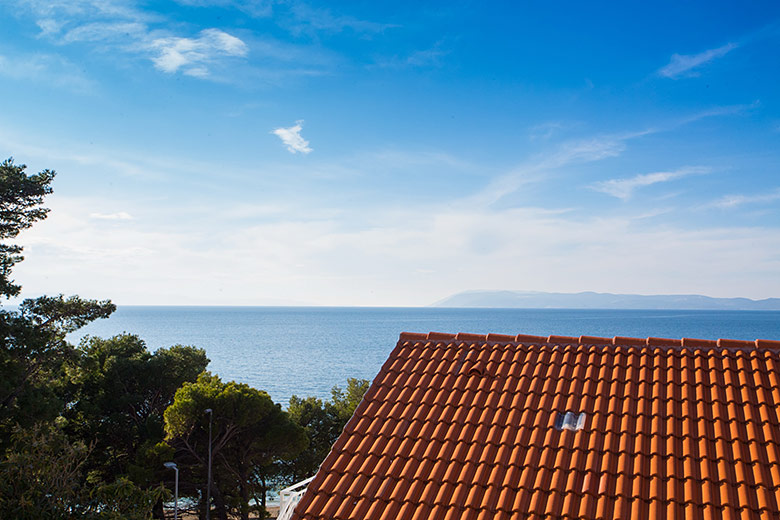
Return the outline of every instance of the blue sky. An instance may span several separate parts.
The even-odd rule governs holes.
[[[462,290],[593,291],[653,294],[699,293],[714,296],[779,297],[780,291],[780,5],[775,2],[586,2],[339,2],[184,0],[165,2],[106,0],[7,0],[0,5],[4,28],[0,41],[0,154],[37,171],[48,167],[58,171],[49,219],[21,236],[27,259],[14,271],[27,296],[62,292],[132,304],[204,304],[425,305]]]

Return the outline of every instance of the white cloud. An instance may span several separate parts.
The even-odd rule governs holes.
[[[723,46],[692,55],[687,55],[673,54],[670,63],[659,70],[658,74],[665,77],[674,79],[684,75],[696,75],[695,69],[725,55],[739,46],[734,43],[730,43]]]
[[[41,36],[48,36],[53,35],[57,33],[62,29],[63,23],[51,18],[45,18],[43,19],[39,19],[36,23],[41,30]]]
[[[272,133],[278,136],[286,146],[288,150],[292,153],[300,152],[304,154],[307,154],[313,151],[308,142],[302,137],[300,133],[302,129],[303,120],[298,120],[294,126],[287,128],[278,128],[272,131]]]
[[[780,189],[776,189],[769,193],[760,195],[751,195],[753,196],[739,194],[727,195],[715,201],[707,206],[722,209],[730,209],[747,204],[762,204],[780,200]]]
[[[683,177],[695,174],[700,174],[709,173],[710,169],[706,167],[694,166],[696,167],[684,167],[673,171],[657,172],[637,175],[631,178],[613,179],[597,182],[590,186],[593,190],[605,193],[624,200],[630,199],[633,194],[637,189],[659,183],[666,182]]]
[[[91,213],[89,218],[100,220],[133,220],[133,216],[126,212],[117,212],[115,213]]]
[[[157,69],[169,73],[175,73],[181,68],[185,74],[201,77],[208,75],[207,65],[220,56],[243,57],[248,53],[248,47],[241,39],[217,29],[206,29],[201,32],[198,38],[169,37],[156,39],[151,43],[150,47],[158,51],[159,55],[152,59]]]

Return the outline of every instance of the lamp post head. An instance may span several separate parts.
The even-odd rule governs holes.
[[[213,412],[214,411],[210,408],[208,408],[204,410],[205,413],[212,414]]]
[[[164,463],[165,468],[177,470],[177,464],[173,462],[168,462]]]

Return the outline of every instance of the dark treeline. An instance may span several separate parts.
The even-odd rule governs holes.
[[[209,361],[204,350],[191,346],[176,345],[151,352],[137,335],[125,334],[106,339],[87,337],[78,345],[69,344],[66,335],[97,319],[109,317],[116,307],[108,300],[98,301],[58,295],[25,300],[16,310],[0,309],[0,519],[139,519],[164,518],[163,503],[172,498],[174,473],[163,464],[174,461],[179,469],[179,496],[205,519],[207,494],[211,496],[211,516],[216,519],[247,518],[254,512],[264,515],[266,491],[283,487],[314,474],[369,386],[366,380],[349,380],[345,390],[335,387],[330,401],[293,396],[287,412],[273,402],[267,393],[236,382],[224,382],[206,370]],[[18,297],[21,289],[11,278],[13,265],[23,260],[21,247],[13,242],[21,232],[49,214],[43,203],[56,173],[47,170],[28,176],[25,166],[8,159],[0,164],[0,298]],[[207,491],[207,467],[211,424],[212,488]]]

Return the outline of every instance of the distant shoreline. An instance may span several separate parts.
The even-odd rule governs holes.
[[[647,295],[586,292],[574,293],[556,293],[521,291],[469,291],[456,294],[432,304],[436,307],[457,308],[569,309],[574,310],[680,310],[703,311],[780,311],[780,298],[770,298],[759,300],[754,300],[747,298],[718,298],[694,294],[682,295]]]
[[[417,310],[421,311],[448,310],[497,310],[519,310],[542,311],[554,310],[567,311],[667,311],[702,312],[780,312],[780,308],[758,309],[725,308],[637,307],[562,307],[550,306],[546,307],[538,306],[505,306],[471,305],[458,306],[452,305],[442,305],[438,304],[423,306],[308,306],[246,305],[175,305],[117,304],[117,309],[179,310],[275,310],[286,311],[290,310],[311,311],[337,311],[352,310],[357,311],[364,310],[368,311]],[[6,306],[6,310],[16,310],[16,306]]]

